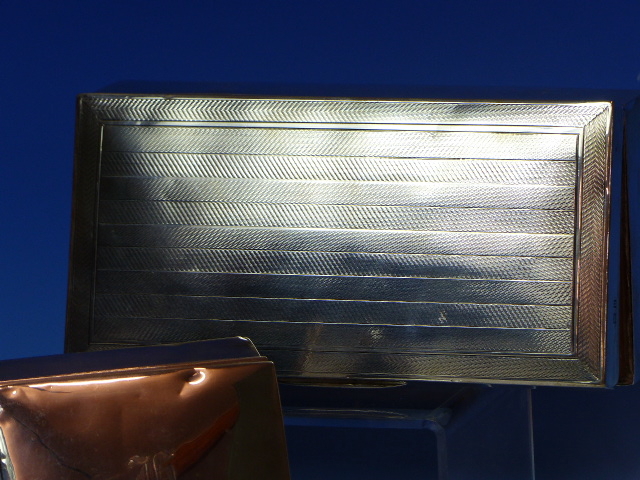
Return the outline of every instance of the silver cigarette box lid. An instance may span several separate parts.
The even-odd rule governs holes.
[[[620,348],[617,320],[611,306],[610,227],[613,111],[611,101],[557,103],[371,100],[92,94],[79,96],[67,337],[67,351],[75,351],[233,336],[247,336],[275,363],[280,376],[302,379],[405,379],[534,384],[609,385],[617,383]]]

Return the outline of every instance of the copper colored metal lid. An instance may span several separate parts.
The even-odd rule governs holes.
[[[288,480],[288,470],[283,425],[273,365],[257,354],[246,341],[228,340],[176,347],[152,347],[129,350],[121,360],[119,350],[4,362],[0,364],[2,373],[23,374],[29,377],[0,380],[0,477],[4,480],[113,479],[150,480],[229,479],[234,478]],[[42,375],[46,371],[57,370],[65,374]],[[172,356],[175,363],[165,363]],[[207,354],[201,347],[210,348]]]

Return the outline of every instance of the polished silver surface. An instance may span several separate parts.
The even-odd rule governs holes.
[[[307,378],[377,378],[599,385],[605,383],[606,287],[611,104],[607,103],[555,104],[223,98],[90,95],[80,97],[67,348],[71,350],[98,349],[117,344],[161,343],[239,335],[249,337],[275,360],[280,375]]]

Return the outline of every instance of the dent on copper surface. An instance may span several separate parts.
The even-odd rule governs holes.
[[[119,376],[94,376],[78,380],[60,380],[55,377],[44,382],[0,387],[0,423],[5,445],[2,480],[56,480],[63,479],[130,480],[228,479],[232,452],[238,447],[234,432],[243,411],[236,384],[261,369],[263,365],[252,364],[225,368],[186,368],[165,373],[148,374],[143,370]],[[255,395],[266,394],[256,390]]]

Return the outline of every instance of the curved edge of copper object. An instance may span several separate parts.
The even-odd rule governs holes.
[[[8,452],[15,466],[15,480],[30,480],[35,477],[44,480],[58,480],[59,468],[73,469],[77,474],[73,478],[93,478],[105,480],[173,480],[192,477],[191,470],[197,465],[205,469],[217,461],[216,472],[210,478],[228,478],[227,464],[218,460],[228,457],[235,446],[231,434],[241,414],[241,405],[236,385],[266,364],[242,361],[234,364],[212,365],[185,368],[185,364],[152,373],[147,369],[127,370],[119,379],[110,372],[105,379],[102,371],[83,378],[53,377],[40,384],[23,381],[3,386],[4,393],[0,394],[0,426],[5,433],[12,430],[23,432],[7,438]],[[23,448],[22,442],[33,443],[34,438],[42,449]],[[215,449],[226,438],[226,447]],[[99,460],[94,465],[92,458]]]

